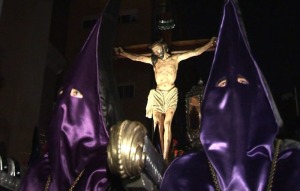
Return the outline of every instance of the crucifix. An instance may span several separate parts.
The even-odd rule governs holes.
[[[167,4],[165,0],[162,0],[160,4],[161,12],[161,20],[158,21],[158,27],[161,32],[161,36],[163,40],[158,41],[149,46],[147,45],[143,45],[127,47],[119,47],[115,49],[116,54],[122,57],[128,58],[134,61],[142,62],[153,66],[154,76],[155,76],[156,88],[151,90],[149,94],[146,109],[146,117],[153,118],[153,134],[158,126],[160,141],[160,147],[164,159],[168,164],[168,158],[172,137],[171,126],[173,117],[177,107],[178,97],[178,91],[174,84],[177,74],[178,66],[181,61],[196,56],[200,55],[204,52],[213,50],[216,42],[216,38],[187,41],[171,41],[171,31],[175,26],[173,21],[170,17],[170,13],[166,10]],[[139,54],[133,53],[136,47],[141,50],[142,49],[150,48],[151,53],[143,54]],[[173,52],[168,52],[168,46],[172,47]]]

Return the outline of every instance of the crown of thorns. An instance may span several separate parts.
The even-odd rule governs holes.
[[[155,42],[149,46],[149,49],[151,49],[156,46],[161,46],[165,48],[166,46],[167,48],[167,44],[162,41],[164,40],[160,40]]]
[[[168,52],[168,48],[167,44],[162,41],[164,40],[160,40],[155,42],[149,46],[149,49],[152,49],[156,46],[160,46],[165,50],[163,51]]]

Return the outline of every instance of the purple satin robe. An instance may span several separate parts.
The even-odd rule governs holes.
[[[217,181],[222,191],[266,191],[274,153],[274,143],[279,127],[283,124],[267,84],[251,53],[249,45],[237,3],[233,0],[227,0],[225,4],[222,22],[220,28],[216,50],[201,109],[202,114],[200,139],[203,146],[203,151],[186,155],[174,161],[166,171],[161,186],[161,191],[170,190],[216,190],[208,164],[209,160],[217,174]],[[298,141],[291,144],[287,141],[283,141],[278,158],[277,166],[273,179],[272,190],[286,190],[293,191],[300,190],[300,147]]]
[[[111,68],[113,50],[112,42],[118,15],[119,0],[109,1],[102,14],[95,25],[79,54],[75,61],[68,70],[58,95],[51,122],[47,132],[47,136],[49,151],[47,154],[32,162],[24,178],[22,179],[21,190],[44,190],[48,177],[51,176],[51,181],[49,185],[49,190],[54,191],[65,190],[69,190],[74,183],[79,174],[84,170],[82,175],[74,186],[74,190],[85,190],[104,191],[111,187],[107,169],[107,146],[109,137],[108,132],[108,124],[111,119],[118,119],[119,116],[111,116],[119,112],[118,108],[114,108],[115,89]]]

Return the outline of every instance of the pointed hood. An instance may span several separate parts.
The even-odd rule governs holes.
[[[254,190],[264,188],[266,184],[273,152],[273,143],[279,127],[282,122],[267,84],[251,53],[245,30],[243,24],[238,6],[236,0],[227,0],[224,6],[224,10],[222,22],[220,28],[214,60],[205,92],[202,108],[202,117],[200,138],[206,153],[217,173],[222,190]]]
[[[70,68],[59,92],[58,98],[53,113],[51,124],[48,131],[49,154],[50,164],[50,172],[53,179],[50,185],[50,190],[67,190],[81,171],[85,170],[83,175],[88,183],[89,190],[95,182],[87,176],[97,176],[97,186],[105,190],[108,185],[106,169],[107,163],[107,155],[106,150],[109,138],[108,133],[109,125],[115,122],[121,118],[116,90],[115,82],[113,77],[112,66],[113,45],[115,29],[117,22],[119,0],[111,0],[108,3],[81,50],[76,60]]]
[[[226,0],[224,7],[224,12],[220,30],[214,59],[210,74],[205,91],[201,109],[201,128],[200,137],[204,150],[187,154],[175,159],[166,170],[160,187],[160,191],[177,190],[207,190],[240,191],[287,190],[300,190],[300,149],[299,142],[288,140],[276,141],[276,148],[272,146],[282,122],[268,87],[261,72],[252,56],[236,1],[232,0]]]
[[[111,125],[122,119],[122,114],[120,107],[118,96],[112,69],[113,55],[113,44],[115,36],[120,0],[109,0],[75,61],[70,67],[60,88],[49,127],[47,133],[49,152],[33,161],[26,174],[22,179],[20,190],[49,190],[53,191],[74,189],[79,190],[106,190],[111,186],[107,171],[107,158],[108,130]]]

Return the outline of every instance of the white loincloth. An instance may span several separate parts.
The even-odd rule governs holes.
[[[177,107],[178,97],[178,89],[175,87],[171,88],[173,89],[167,90],[158,90],[154,89],[150,90],[150,92],[148,96],[148,100],[146,108],[146,117],[151,118],[152,118],[153,114],[153,111],[157,111],[161,113],[165,113],[170,109],[174,109],[174,111],[175,111]]]

